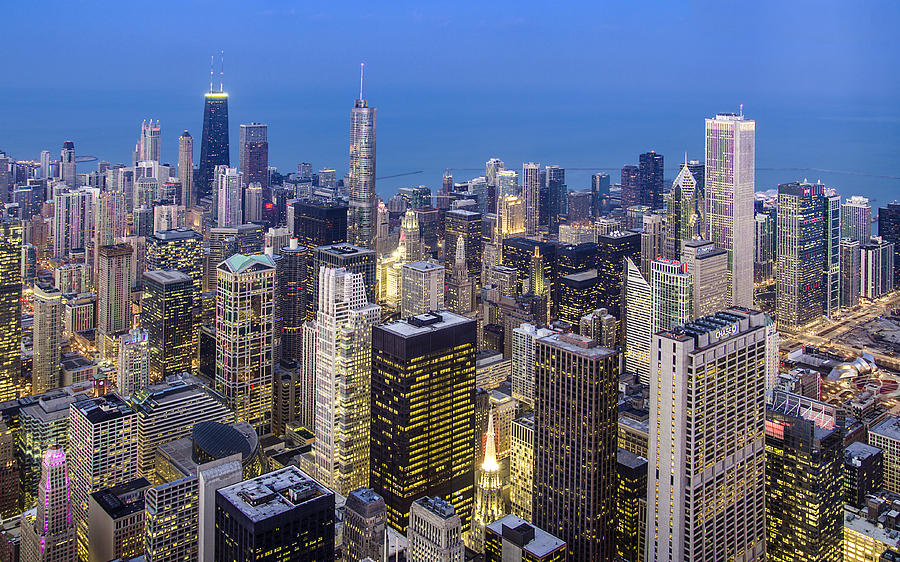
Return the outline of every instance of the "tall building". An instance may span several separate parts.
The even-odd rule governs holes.
[[[292,234],[298,239],[299,245],[308,248],[326,245],[345,243],[347,239],[347,221],[348,207],[340,203],[310,199],[303,199],[291,203],[293,222]]]
[[[776,306],[778,327],[782,330],[798,330],[821,318],[824,310],[825,292],[823,277],[826,253],[824,231],[824,193],[822,184],[796,183],[784,184],[778,186],[776,294]]]
[[[894,260],[894,287],[900,287],[900,202],[889,203],[886,207],[879,208],[878,218],[878,235],[884,240],[893,243],[895,255]]]
[[[472,509],[474,478],[475,432],[474,426],[476,321],[448,312],[434,312],[373,327],[373,350],[370,479],[372,489],[385,499],[389,524],[402,532],[406,530],[412,502],[423,496],[440,496],[455,505],[463,525],[468,526]]]
[[[852,196],[847,199],[845,203],[841,206],[841,237],[847,238],[858,241],[862,245],[868,242],[871,234],[872,210],[868,199],[861,196]]]
[[[439,497],[430,497],[426,496],[416,500],[411,506],[407,534],[408,545],[407,558],[408,562],[463,562],[465,549],[462,540],[462,530],[461,519],[452,504]]]
[[[602,198],[608,197],[610,185],[609,175],[605,173],[596,173],[591,175],[591,216],[593,220],[600,216],[601,202]]]
[[[596,268],[559,277],[559,290],[558,319],[578,327],[581,318],[599,307],[599,279]]]
[[[367,301],[371,303],[376,302],[376,251],[344,243],[315,247],[313,251],[312,264],[312,271],[318,272],[322,266],[345,269],[351,273],[362,273],[364,277]],[[313,275],[312,284],[312,305],[307,311],[307,318],[314,319],[317,308],[318,283],[319,279],[317,275]]]
[[[47,283],[37,283],[34,288],[33,296],[34,302],[33,345],[32,394],[39,394],[59,386],[61,341],[63,324],[63,305],[61,292]]]
[[[823,271],[824,295],[823,314],[830,319],[840,308],[840,218],[841,200],[839,195],[832,189],[826,189],[823,198],[824,208],[823,212],[824,224],[823,232],[825,252]]]
[[[104,191],[95,193],[92,204],[93,223],[93,232],[92,237],[93,249],[118,243],[124,239],[126,232],[126,211],[124,194],[112,191]],[[93,262],[94,274],[95,280],[99,267],[99,258],[96,251],[94,250]]]
[[[733,114],[718,114],[713,118],[706,119],[705,168],[705,199],[710,240],[718,247],[728,251],[730,280],[732,291],[731,303],[737,306],[753,307],[753,250],[755,151],[755,121]]]
[[[766,502],[766,559],[780,561],[815,560],[839,562],[843,560],[843,446],[844,412],[838,407],[784,391],[774,390],[772,402],[767,407],[765,424]]]
[[[522,518],[515,515],[508,515],[486,526],[485,562],[562,562],[567,560],[567,546],[564,541],[539,528],[532,525]]]
[[[466,261],[466,245],[463,237],[459,234],[455,246],[455,259],[447,283],[446,305],[451,311],[460,314],[466,314],[472,311],[476,307],[475,280],[470,274]]]
[[[565,169],[558,166],[545,166],[546,184],[549,191],[548,225],[551,234],[558,234],[559,226],[565,219],[568,209],[568,191],[565,178]]]
[[[861,255],[859,242],[843,237],[840,241],[840,264],[841,278],[840,285],[841,295],[840,300],[842,308],[850,308],[856,306],[858,303],[860,292],[861,270],[860,261]]]
[[[175,270],[146,271],[144,275],[141,322],[146,331],[149,350],[149,367],[150,379],[154,381],[163,380],[167,375],[191,371],[194,353],[194,313],[195,293],[194,280],[189,276]]]
[[[616,543],[617,554],[621,560],[643,561],[645,557],[648,464],[647,459],[620,447],[617,450],[617,498]]]
[[[345,558],[349,560],[361,560],[367,557],[375,561],[382,557],[385,540],[386,514],[384,499],[369,488],[360,488],[349,493],[344,508],[343,529],[342,538]]]
[[[350,273],[345,270],[322,267],[319,271],[319,303],[316,321],[316,353],[315,357],[316,415],[314,453],[316,462],[317,480],[343,496],[358,488],[369,485],[369,432],[371,421],[370,389],[372,364],[372,327],[379,321],[381,309],[378,305],[367,301],[363,276],[359,273]]]
[[[193,149],[193,139],[186,129],[179,137],[178,154],[178,176],[181,182],[181,205],[187,209],[191,209],[196,202],[194,184]]]
[[[764,283],[769,281],[773,278],[775,257],[775,219],[771,214],[763,213],[756,213],[755,218],[755,243],[754,266],[754,283]]]
[[[649,275],[650,271],[650,264],[653,260],[661,258],[666,258],[666,237],[665,216],[655,213],[650,213],[643,216],[641,222],[641,270],[645,275]],[[676,260],[679,258],[673,257],[668,259]]]
[[[19,379],[21,375],[21,306],[20,301],[22,294],[21,260],[22,226],[17,220],[0,220],[0,400],[5,401],[15,399],[18,395]]]
[[[493,240],[493,244],[502,249],[504,240],[512,237],[523,236],[526,232],[526,208],[523,199],[518,196],[510,195],[498,198],[497,209],[497,216]]]
[[[335,497],[333,492],[321,485],[294,466],[289,466],[261,476],[222,488],[215,492],[215,560],[241,560],[249,562],[264,562],[280,560],[330,560],[334,558],[334,513]]]
[[[230,167],[228,115],[228,94],[221,89],[217,92],[213,91],[212,82],[209,91],[205,95],[203,129],[202,131],[200,161],[196,181],[196,195],[194,200],[199,200],[205,196],[210,196],[216,182],[216,168],[221,165]]]
[[[636,232],[628,232],[616,231],[611,233],[598,235],[598,275],[600,279],[600,301],[614,317],[620,318],[624,315],[621,309],[622,290],[621,290],[625,275],[625,261],[628,257],[638,264],[640,263],[640,234]]]
[[[79,560],[86,561],[89,553],[88,514],[90,495],[97,491],[131,481],[136,477],[138,444],[137,429],[137,414],[118,394],[108,394],[101,397],[81,400],[71,405],[68,457],[70,465],[72,513],[76,526]]]
[[[161,162],[161,128],[158,119],[154,125],[152,118],[149,122],[142,121],[141,130],[141,134],[138,149],[138,161],[150,161]]]
[[[445,215],[444,246],[444,264],[447,271],[451,270],[457,257],[457,248],[461,238],[464,247],[464,257],[468,275],[476,279],[476,286],[481,286],[482,272],[482,214],[462,209],[449,210]]]
[[[894,278],[894,244],[883,240],[879,237],[872,237],[869,242],[860,244],[860,295],[869,299],[878,298],[894,290],[893,282]]]
[[[87,248],[92,238],[91,225],[91,195],[85,190],[72,190],[56,192],[53,197],[53,256],[59,258],[68,258],[73,251],[82,251]]]
[[[282,321],[282,358],[297,361],[301,360],[302,340],[302,325],[307,319],[307,310],[310,305],[310,299],[315,297],[308,292],[309,285],[308,276],[310,268],[312,248],[300,247],[296,238],[291,238],[288,246],[280,249],[281,258],[276,264],[276,274],[280,299],[280,309]]]
[[[119,337],[118,345],[117,370],[117,378],[116,385],[121,396],[130,397],[139,390],[146,387],[150,381],[150,360],[146,330],[135,328]]]
[[[534,481],[533,514],[534,524],[555,534],[568,543],[569,555],[575,560],[613,561],[615,554],[614,542],[616,494],[616,445],[619,360],[617,352],[597,345],[595,341],[575,334],[555,334],[539,339],[536,344],[537,371],[535,384]],[[571,494],[572,489],[579,489],[579,494]],[[562,402],[568,405],[563,409],[558,407]]]
[[[512,351],[511,355],[512,363],[511,385],[513,399],[533,407],[535,394],[535,349],[537,340],[553,334],[554,330],[546,328],[541,328],[529,323],[524,323],[512,330]]]
[[[624,367],[626,371],[637,374],[643,384],[649,384],[650,372],[650,345],[652,338],[652,300],[653,291],[649,282],[629,257],[626,262],[624,289],[624,339],[625,343],[624,356]]]
[[[503,484],[501,479],[500,466],[497,461],[493,409],[488,413],[488,425],[485,437],[485,447],[484,460],[481,465],[475,490],[474,504],[468,541],[473,551],[484,553],[485,530],[487,525],[501,518],[505,513],[502,491]]]
[[[529,413],[513,420],[510,433],[510,460],[509,469],[510,487],[509,498],[512,513],[526,520],[532,520],[533,477],[534,461],[534,413]]]
[[[64,141],[59,164],[59,176],[63,183],[69,188],[74,189],[78,187],[77,182],[77,176],[75,150],[73,141]]]
[[[696,179],[685,162],[676,177],[671,190],[666,196],[666,225],[665,234],[666,240],[665,257],[679,260],[684,244],[692,240],[706,235],[704,224],[705,210],[703,198],[698,187]]]
[[[21,552],[23,560],[36,562],[67,561],[76,559],[76,549],[75,528],[72,516],[72,507],[69,469],[65,452],[60,445],[52,445],[47,450],[41,463],[41,475],[38,487],[37,513],[34,522],[26,520],[22,526]]]
[[[222,227],[236,226],[243,224],[242,201],[241,186],[243,174],[238,172],[238,168],[227,167],[217,168],[216,174],[217,196],[217,226]]]
[[[350,205],[349,210],[347,240],[354,245],[374,250],[376,230],[376,195],[375,191],[376,157],[376,126],[377,116],[376,108],[369,106],[367,100],[362,99],[362,88],[360,88],[360,98],[356,100],[351,113],[350,136],[350,155],[348,176],[349,180]]]
[[[640,172],[638,166],[630,165],[625,165],[621,171],[621,204],[622,208],[627,208],[631,206],[641,204],[640,181]]]
[[[402,269],[401,300],[401,317],[407,317],[444,309],[444,299],[445,271],[443,267],[435,263],[424,261],[416,261],[403,264]]]
[[[663,208],[664,177],[664,160],[663,155],[650,151],[639,156],[639,171],[640,191],[641,197],[640,204],[649,206],[653,210]]]
[[[870,493],[875,493],[883,488],[883,469],[884,451],[863,442],[854,442],[844,447],[844,467],[843,484],[844,502],[858,508],[863,508],[866,504],[866,498]]]
[[[239,151],[239,169],[242,175],[242,185],[247,186],[257,182],[263,189],[265,195],[268,191],[268,155],[267,124],[258,123],[240,124]]]
[[[649,431],[649,466],[659,465],[659,470],[649,470],[647,518],[647,560],[694,560],[727,558],[745,560],[762,560],[765,554],[765,451],[764,446],[766,355],[766,314],[739,308],[732,308],[672,330],[653,335],[651,348],[654,352],[650,396],[651,426],[654,418],[659,425],[659,431]],[[713,370],[717,376],[706,376]]]
[[[670,329],[686,324],[693,317],[693,305],[692,300],[694,279],[686,264],[670,260],[654,260],[651,264],[650,280],[651,294],[651,334]]]
[[[522,198],[524,203],[525,215],[525,229],[527,235],[536,234],[539,225],[540,195],[540,190],[542,185],[540,165],[533,162],[523,164],[521,177],[522,185]]]
[[[98,337],[111,336],[128,330],[132,327],[131,316],[131,283],[132,247],[126,243],[99,247],[98,314],[97,323]]]
[[[235,411],[238,421],[246,421],[261,433],[266,432],[271,424],[271,404],[272,400],[275,281],[275,264],[267,255],[249,256],[235,254],[220,264],[217,268],[216,313],[216,346],[215,389],[225,396],[228,407]]]
[[[42,180],[46,180],[50,179],[51,162],[51,158],[49,150],[42,150],[40,156],[40,164],[41,174],[40,176]]]
[[[685,264],[687,272],[691,274],[693,291],[691,299],[693,310],[691,314],[691,318],[699,318],[710,315],[727,308],[730,292],[722,285],[721,280],[727,276],[728,259],[726,250],[715,248],[711,242],[703,240],[693,240],[683,244],[680,261]]]
[[[418,222],[413,209],[408,209],[401,220],[399,242],[398,246],[400,257],[400,262],[404,263],[422,260],[424,257],[424,246],[422,241]]]

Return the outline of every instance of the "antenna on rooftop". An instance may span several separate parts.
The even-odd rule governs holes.
[[[360,88],[359,99],[362,100],[363,98],[363,81],[364,67],[364,63],[360,63]]]
[[[214,55],[210,55],[210,81],[209,92],[213,92],[213,88],[214,66]]]
[[[740,109],[740,116],[743,117],[743,105],[742,103],[739,105]]]
[[[224,92],[223,82],[224,80],[224,52],[223,49],[220,53],[220,92]]]

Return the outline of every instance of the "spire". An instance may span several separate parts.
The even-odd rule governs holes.
[[[224,51],[220,51],[220,92],[224,92]]]
[[[364,67],[364,63],[360,62],[360,86],[359,99],[362,100],[363,98],[363,81]]]
[[[493,424],[493,409],[491,409],[489,413],[488,425],[486,435],[486,440],[484,461],[481,467],[483,471],[495,472],[499,471],[499,467],[496,456],[495,434]]]
[[[465,241],[462,235],[458,235],[456,249],[455,264],[457,268],[461,267],[465,267]]]
[[[209,92],[212,93],[213,91],[214,69],[214,55],[210,55],[210,77]]]

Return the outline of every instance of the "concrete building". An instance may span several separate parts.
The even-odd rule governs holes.
[[[404,263],[402,267],[401,306],[401,317],[408,317],[444,309],[444,297],[445,271],[443,267],[435,263],[424,261],[417,261],[409,263]]]
[[[76,549],[75,527],[71,517],[71,510],[69,470],[65,452],[61,446],[53,445],[45,452],[41,466],[41,476],[37,494],[38,499],[36,503],[37,511],[34,521],[23,522],[21,549],[22,560],[37,562],[62,562],[76,559]]]
[[[840,262],[841,278],[840,285],[841,295],[840,300],[842,308],[852,308],[858,304],[861,290],[860,284],[861,280],[860,249],[860,242],[846,238],[842,238],[840,242]]]
[[[567,553],[567,545],[564,541],[540,528],[530,524],[523,518],[510,514],[488,525],[486,531],[485,562],[561,562],[568,560]]]
[[[32,394],[39,394],[57,387],[60,382],[60,371],[59,367],[63,326],[63,305],[61,292],[48,284],[38,282],[34,287],[33,293],[34,305],[34,320],[32,342],[33,353],[32,386],[31,390]]]
[[[533,477],[534,465],[534,414],[527,414],[513,420],[511,425],[510,440],[510,501],[512,513],[528,521],[532,520]]]
[[[692,274],[692,318],[700,318],[727,308],[730,297],[729,292],[723,287],[721,280],[727,276],[727,254],[725,250],[715,248],[711,242],[703,240],[692,240],[683,243],[680,261],[685,264],[688,273]]]
[[[900,493],[900,417],[888,416],[873,427],[869,428],[868,437],[868,444],[883,450],[883,484],[885,489],[895,493]]]
[[[460,517],[456,513],[454,506],[438,497],[422,497],[411,504],[407,534],[408,545],[407,558],[408,562],[464,562],[464,550]]]
[[[845,203],[841,205],[841,237],[860,242],[861,245],[867,243],[871,235],[872,210],[868,199],[864,197],[855,195],[848,198]]]
[[[123,559],[127,560],[141,555],[144,551],[144,493],[151,485],[145,478],[138,478],[121,484],[94,492],[89,496],[89,562],[105,562],[109,560]]]
[[[349,493],[344,507],[343,530],[342,538],[345,557],[349,560],[361,560],[367,557],[376,560],[382,558],[385,541],[386,510],[383,498],[369,488],[360,488]]]

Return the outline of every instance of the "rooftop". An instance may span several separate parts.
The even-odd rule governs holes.
[[[587,358],[598,359],[604,358],[616,354],[615,350],[603,347],[597,344],[596,341],[580,335],[568,333],[556,333],[540,338],[538,341]]]
[[[871,432],[883,437],[896,440],[900,440],[900,417],[889,416],[873,427],[869,429],[870,434]]]
[[[538,527],[529,524],[517,516],[509,514],[488,525],[487,529],[505,539],[515,541],[518,537],[531,539],[519,546],[525,551],[537,557],[544,557],[564,547],[566,543],[562,540]]]
[[[416,316],[383,324],[379,327],[384,330],[403,337],[409,337],[426,334],[432,332],[451,326],[459,325],[473,321],[469,318],[447,311],[439,311],[437,312],[431,312]]]
[[[868,521],[865,516],[846,505],[844,511],[844,528],[891,546],[900,546],[900,533],[895,530],[887,529],[876,524]]]
[[[620,447],[617,450],[617,463],[630,468],[638,468],[642,466],[646,466],[648,462],[646,458],[642,457]]]
[[[296,467],[289,466],[282,469],[220,489],[218,494],[254,522],[262,521],[291,510],[298,506],[323,496],[334,496],[333,492],[322,486]]]
[[[144,272],[144,277],[160,284],[168,284],[178,282],[193,282],[191,277],[177,270],[154,270]]]
[[[439,497],[426,497],[428,496],[417,499],[414,503],[420,505],[428,511],[444,519],[448,519],[456,515],[455,509],[453,505]]]
[[[415,262],[404,263],[403,267],[417,270],[422,271],[431,271],[439,269],[444,270],[443,266],[432,262],[426,261],[417,261]]]
[[[372,250],[356,246],[346,243],[340,243],[331,245],[317,247],[315,251],[344,256],[371,254],[376,253]]]
[[[845,463],[849,462],[858,465],[859,462],[863,460],[882,453],[882,449],[860,442],[853,442],[845,447],[844,452]]]
[[[275,265],[271,257],[263,254],[248,256],[240,254],[234,254],[219,265],[218,268],[233,273],[242,273],[250,270],[251,268],[256,269],[274,269]]]
[[[165,242],[191,239],[202,240],[202,235],[187,227],[182,227],[180,228],[167,230],[157,231],[150,235],[148,238],[154,239]]]
[[[94,492],[90,495],[104,511],[113,519],[118,519],[139,511],[144,511],[144,499],[141,491],[152,486],[146,478],[138,478],[126,483]]]
[[[114,393],[95,398],[86,398],[74,403],[71,407],[80,412],[93,424],[101,423],[136,414],[135,410],[125,401],[119,396]]]

